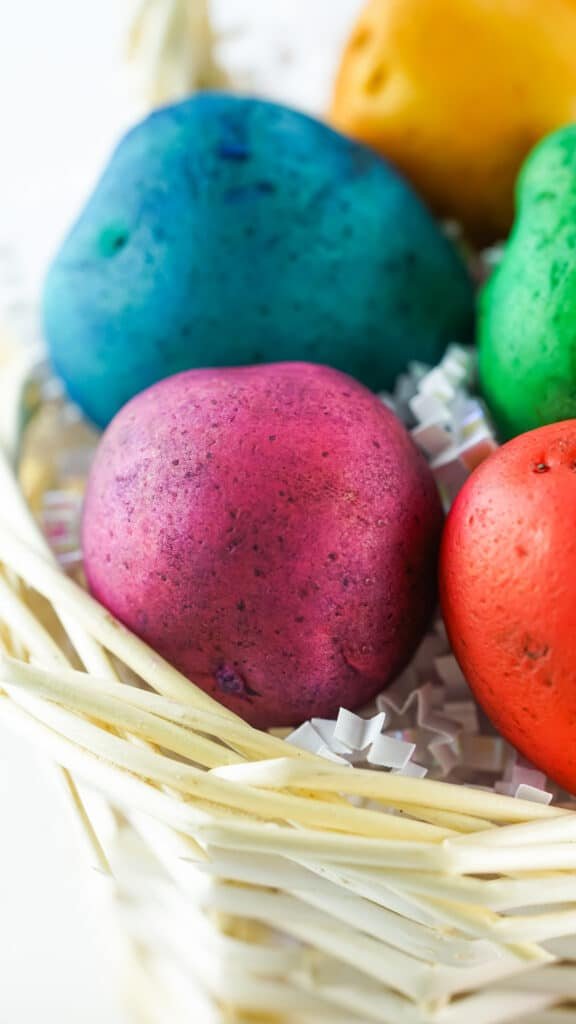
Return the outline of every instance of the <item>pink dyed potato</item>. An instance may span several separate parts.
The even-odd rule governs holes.
[[[405,665],[422,635],[435,603],[435,570],[443,516],[431,472],[401,424],[368,389],[337,371],[316,365],[289,363],[245,368],[189,371],[162,381],[135,397],[120,411],[103,436],[90,475],[83,517],[83,544],[87,577],[92,593],[123,622],[210,694],[257,727],[295,724],[311,716],[332,716],[341,705],[354,709],[372,698]]]

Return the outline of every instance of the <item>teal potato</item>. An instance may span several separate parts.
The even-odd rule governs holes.
[[[503,260],[485,288],[481,302],[479,327],[480,373],[482,390],[502,438],[508,438],[548,423],[576,417],[576,124],[548,136],[533,152],[525,164],[517,185],[517,217]]]
[[[48,272],[43,297],[43,321],[52,361],[70,394],[92,421],[103,426],[129,398],[161,378],[188,368],[301,360],[329,364],[351,374],[375,390],[389,387],[410,359],[436,363],[448,342],[471,338],[474,299],[471,282],[461,259],[411,188],[377,155],[311,118],[273,103],[221,94],[203,94],[154,113],[125,136]]]

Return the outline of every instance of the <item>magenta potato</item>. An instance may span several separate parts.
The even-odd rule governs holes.
[[[135,397],[118,413],[103,436],[89,478],[83,518],[83,548],[89,589],[111,612],[207,692],[257,727],[293,725],[311,716],[333,716],[341,705],[354,709],[373,697],[405,664],[420,639],[434,607],[437,552],[443,516],[431,472],[401,423],[370,391],[341,372],[315,365],[289,363],[243,368],[188,371],[162,381]]]

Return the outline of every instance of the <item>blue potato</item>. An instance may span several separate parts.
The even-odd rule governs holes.
[[[375,390],[389,387],[410,359],[436,363],[448,342],[470,338],[473,318],[473,288],[462,261],[411,188],[378,156],[305,115],[269,102],[220,94],[203,94],[155,112],[126,135],[49,270],[44,288],[43,319],[52,361],[72,397],[94,423],[104,426],[128,399],[157,380],[184,369],[298,360],[328,364],[351,374]]]

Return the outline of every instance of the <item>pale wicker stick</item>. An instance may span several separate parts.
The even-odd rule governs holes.
[[[378,868],[364,868],[357,866],[328,864],[324,861],[302,859],[286,864],[282,857],[211,848],[211,860],[217,865],[213,872],[209,864],[202,865],[202,873],[210,872],[228,879],[276,888],[297,893],[318,889],[325,881],[333,884],[344,897],[351,894],[392,912],[398,918],[413,922],[429,929],[438,929],[439,925],[453,928],[454,922],[445,918],[430,901],[414,898],[406,888],[391,888],[382,884]],[[457,922],[454,927],[459,934],[471,936],[474,940],[471,946],[478,942],[475,930],[461,928]]]
[[[375,1019],[379,1021],[383,1020],[382,1019],[381,1016],[377,1016]],[[179,901],[178,899],[178,905],[182,904],[181,903],[180,899]],[[229,977],[227,971],[227,978]],[[404,1019],[404,1016],[402,1016],[402,1019]],[[383,954],[385,955],[385,951]],[[395,1019],[399,1019],[401,1018],[397,1018]]]
[[[261,857],[242,861],[240,871],[235,862],[239,858],[228,858],[224,878],[270,886],[291,893],[289,907],[296,907],[294,897],[330,914],[344,923],[349,922],[368,934],[423,960],[460,964],[486,960],[486,952],[483,945],[436,931],[434,917],[428,925],[418,924],[374,903],[372,899],[343,892],[340,884],[326,880],[294,866],[292,870],[297,885],[292,886],[287,868],[279,862],[274,876],[262,875]],[[212,907],[214,890],[199,884],[198,873],[183,862],[177,845],[174,857],[166,858],[164,845],[158,854],[166,870],[181,889],[191,894],[201,903],[209,900]],[[274,921],[282,919],[281,903],[277,903],[271,910],[269,920]],[[148,831],[144,820],[144,835],[156,853],[155,836]],[[235,913],[231,906],[220,901],[217,907],[230,913]],[[223,891],[225,900],[230,891],[226,886]],[[221,871],[223,862],[220,857],[218,863]],[[303,885],[302,876],[306,878],[307,884]],[[241,916],[251,917],[249,912]],[[250,870],[253,861],[256,865]]]
[[[32,655],[47,663],[62,666],[61,672],[69,666],[69,661],[58,646],[30,610],[22,601],[0,578],[0,614],[5,622],[21,637],[25,645]],[[66,770],[62,768],[63,774],[62,782],[64,790],[69,794],[71,806],[75,809],[79,821],[100,869],[110,871],[110,867],[96,831],[87,813],[82,799],[75,785]],[[112,669],[106,655],[99,656],[99,648],[88,638],[83,637],[72,623],[70,631],[89,662],[104,670],[109,669],[110,683],[117,692],[120,688],[118,677]],[[222,763],[222,757],[215,759],[212,755],[208,763]],[[203,747],[206,742],[200,737],[198,746]],[[29,532],[34,536],[34,528],[28,524]],[[22,665],[33,673],[34,667]],[[63,624],[70,626],[63,615]],[[76,673],[88,679],[86,673]]]
[[[73,692],[86,690],[111,697],[117,701],[149,713],[174,724],[219,738],[232,748],[254,757],[268,757],[278,749],[278,740],[254,729],[238,719],[231,719],[219,714],[200,711],[188,705],[183,705],[155,693],[129,685],[118,686],[108,680],[70,669],[53,672],[23,663],[15,659],[10,659],[4,662],[5,679],[15,684],[33,687],[40,684],[49,698],[65,705]],[[316,762],[317,758],[284,744],[282,750],[295,751],[295,755]]]
[[[99,643],[122,661],[152,687],[170,698],[226,716],[234,716],[206,694],[192,684],[166,661],[126,629],[84,591],[16,537],[7,526],[0,530],[0,560],[10,567],[32,587],[57,606],[62,606]]]
[[[495,930],[496,936],[507,942],[521,941],[523,937],[529,935],[532,941],[542,943],[554,938],[576,934],[576,910],[572,909],[531,915],[525,914],[510,918],[500,918]]]
[[[475,940],[483,940],[501,945],[504,941],[517,957],[530,961],[537,960],[544,961],[552,958],[538,944],[541,940],[537,928],[533,936],[528,927],[523,926],[517,935],[513,930],[509,935],[499,931],[503,918],[487,908],[453,902],[433,895],[427,896],[418,895],[418,903],[435,916],[437,925],[453,928]]]
[[[112,695],[103,694],[94,689],[76,687],[61,683],[58,692],[58,703],[70,709],[113,727],[123,733],[127,733],[208,767],[224,763],[229,764],[238,763],[241,759],[239,755],[205,737],[132,706]],[[31,666],[22,665],[19,674],[12,670],[9,659],[0,659],[0,684],[11,693],[16,687],[40,697],[55,701],[54,688],[45,682],[46,677]]]
[[[196,733],[191,732],[140,711],[135,710],[111,698],[85,693],[80,695],[72,693],[66,705],[71,711],[87,716],[94,722],[109,726],[120,733],[127,734],[130,739],[137,738],[144,741],[143,750],[149,744],[165,749],[205,767],[211,767],[216,764],[237,762],[240,756]],[[42,697],[47,696],[42,687],[20,687],[11,685],[0,672],[0,684],[17,703],[22,699],[20,690]]]
[[[140,0],[130,30],[127,45],[127,59],[140,66],[145,103],[153,108],[203,89],[216,89],[225,87],[229,82],[228,76],[216,57],[216,38],[207,0]]]
[[[481,944],[471,942],[466,938],[443,933],[437,929],[417,923],[379,906],[366,898],[344,893],[339,885],[319,879],[314,889],[296,893],[297,899],[338,920],[345,926],[349,923],[361,931],[425,962],[450,964],[458,966],[474,962],[478,957],[478,948]]]
[[[491,883],[484,880],[455,877],[441,877],[419,871],[384,870],[356,865],[335,866],[318,861],[293,860],[288,864],[281,856],[249,854],[220,850],[213,851],[210,863],[203,866],[202,871],[227,880],[295,892],[319,891],[327,881],[342,894],[352,893],[427,928],[438,925],[440,915],[436,907],[428,906],[422,913],[423,900],[415,900],[411,893],[452,901],[478,904],[478,911],[484,906],[493,909],[500,905],[504,907],[525,906],[535,894],[533,883],[520,883],[507,880],[495,891],[490,889]],[[568,903],[571,893],[570,887],[565,900],[559,892],[550,902]],[[539,883],[537,903],[541,898],[541,883]]]
[[[335,885],[328,890],[320,885],[315,889],[299,893],[297,897],[274,893],[264,894],[259,904],[250,905],[250,891],[227,886],[216,886],[210,895],[211,905],[232,914],[249,918],[256,915],[260,920],[285,920],[289,916],[301,921],[309,919],[330,921],[334,919],[366,936],[379,940],[418,961],[418,965],[425,977],[429,975],[429,964],[438,964],[449,968],[458,967],[483,972],[489,966],[488,943],[474,943],[467,940],[442,936],[437,930],[435,936],[430,928],[415,927],[398,916],[375,907],[368,899],[342,896]],[[526,943],[518,946],[509,945],[506,952],[507,972],[524,971],[535,964],[547,964],[552,958],[537,946]],[[300,900],[309,905],[308,917],[299,905]],[[359,961],[348,960],[357,966]],[[354,946],[360,944],[355,937]]]
[[[28,652],[41,663],[45,665],[66,668],[70,668],[70,662],[52,636],[40,622],[15,590],[0,575],[0,618],[21,641]]]
[[[126,629],[84,591],[25,544],[6,526],[0,532],[0,560],[8,564],[35,589],[58,607],[62,605],[87,633],[112,652],[154,689],[171,699],[200,710],[204,709],[224,720],[229,719],[239,727],[241,735],[249,739],[248,749],[254,752],[260,750],[263,757],[274,753],[297,760],[316,761],[312,756],[273,737],[250,728],[235,715],[206,694]],[[21,571],[14,565],[16,560]]]
[[[392,1024],[429,1024],[431,1017],[426,1021],[414,1006],[407,1006],[405,1000],[390,991],[384,993],[379,989],[375,991],[366,976],[359,979],[353,977],[349,979],[350,971],[345,972],[344,966],[340,965],[339,976],[327,979],[322,976],[302,979],[299,983],[304,990],[312,992],[316,997],[320,997],[333,1004],[332,1012],[345,1013],[345,1022],[358,1020],[358,1014],[362,1014],[361,1023]],[[347,974],[348,984],[343,984],[341,977],[343,973]]]
[[[339,791],[373,800],[379,800],[390,806],[408,807],[413,804],[475,816],[495,822],[520,822],[569,816],[571,812],[558,808],[516,799],[491,792],[424,779],[414,779],[372,770],[352,771],[338,768],[327,762],[315,765],[313,769],[306,764],[280,758],[274,761],[260,762],[223,768],[218,772],[222,777],[265,788],[288,787],[306,788],[316,793]]]
[[[140,810],[203,842],[230,848],[246,848],[255,850],[278,849],[286,856],[303,855],[327,857],[337,862],[341,860],[383,866],[409,866],[419,870],[442,870],[448,865],[442,848],[436,844],[400,840],[394,841],[341,835],[337,833],[296,830],[255,821],[237,822],[231,809],[220,808],[231,820],[215,820],[214,809],[208,814],[202,807],[176,801],[140,779],[105,762],[44,725],[7,698],[0,698],[0,718],[17,733],[31,739],[57,761],[102,792],[107,792],[117,804],[130,810]]]
[[[205,1016],[196,1016],[199,1005],[205,1011],[197,996],[209,994],[220,1007],[249,1005],[256,1013],[238,1016],[232,1011],[227,1019],[231,1022],[264,1022],[277,1019],[274,1011],[281,1007],[283,1013],[290,1014],[289,1020],[299,1024],[307,1019],[306,1014],[315,1014],[320,1010],[327,1012],[331,1007],[316,994],[303,991],[297,986],[273,978],[239,971],[231,957],[226,960],[225,971],[218,967],[218,951],[204,948],[202,943],[189,951],[191,955],[183,956],[172,929],[164,926],[159,915],[146,917],[141,922],[140,931],[145,934],[155,927],[159,930],[159,942],[154,954],[151,966],[154,971],[160,963],[164,969],[161,976],[168,972],[171,989],[177,979],[181,987],[183,1003],[189,1008],[185,1021],[197,1021],[205,1024]],[[196,922],[191,914],[192,927]],[[309,1018],[316,1021],[316,1016]]]
[[[14,630],[10,628],[10,624],[2,619],[2,613],[0,610],[0,618],[2,622],[2,632],[4,636],[4,646],[6,649],[10,648],[10,652],[17,658],[24,659],[27,657],[27,652],[19,636]],[[17,575],[4,567],[0,568],[0,581],[5,582],[5,594],[10,595],[14,594],[17,598],[23,598],[24,587]]]
[[[66,796],[68,806],[75,808],[76,814],[75,819],[78,830],[94,856],[95,860],[94,867],[104,875],[111,877],[113,873],[103,845],[82,797],[75,782],[65,767],[59,766],[60,770],[56,773],[56,778]]]
[[[4,531],[11,530],[15,538],[31,550],[37,553],[52,565],[54,571],[59,572],[56,561],[46,541],[38,527],[19,487],[13,471],[4,453],[0,450],[0,492],[2,496],[2,505],[0,515]],[[65,630],[87,669],[110,678],[118,678],[106,653],[79,625],[73,613],[67,615],[65,609],[62,615],[57,602],[52,602]]]
[[[515,879],[511,878],[490,880],[459,876],[441,877],[429,874],[387,870],[383,872],[373,872],[365,875],[373,885],[382,884],[444,900],[481,906],[494,910],[521,908],[541,904],[543,877],[538,876],[526,879]],[[576,903],[576,878],[560,873],[556,875],[547,874],[545,878],[547,903]],[[361,869],[356,869],[357,875]]]
[[[160,656],[125,628],[83,590],[19,539],[6,524],[0,531],[0,561],[9,566],[28,584],[56,606],[64,608],[86,632],[117,657],[153,688],[169,698],[231,718],[238,718],[197,687]],[[284,749],[284,745],[278,740],[279,749]]]
[[[180,893],[171,886],[154,879],[149,908],[160,907],[168,912],[163,921],[163,930],[168,945],[174,942],[174,933],[181,931],[186,938],[189,934],[188,921],[192,918],[199,945],[203,951],[218,952],[218,958],[212,966],[215,974],[221,972],[221,964],[225,967],[254,968],[258,976],[274,978],[288,972],[304,969],[312,959],[307,949],[283,942],[272,944],[267,943],[268,926],[260,927],[251,922],[248,940],[235,935],[233,921],[239,920],[237,916],[217,911],[214,899],[214,889],[209,886],[200,894]],[[223,930],[219,924],[224,920],[232,923],[231,934]],[[177,954],[179,958],[192,966],[181,945]],[[189,948],[192,958],[199,957],[196,944]],[[171,924],[175,925],[171,943],[169,933]],[[204,970],[205,965],[196,963],[196,969]],[[212,907],[208,914],[204,911],[207,906]],[[237,891],[230,886],[232,894]],[[246,936],[246,928],[241,933]]]
[[[453,811],[430,807],[423,804],[410,803],[409,808],[390,800],[389,806],[395,806],[408,811],[413,816],[419,820],[448,829],[466,834],[471,833],[476,834],[480,831],[493,832],[493,823],[487,819]]]
[[[333,916],[309,907],[303,908],[293,899],[284,895],[251,892],[235,888],[217,890],[220,894],[219,908],[240,916],[251,917],[264,923],[273,920],[281,920],[283,930],[301,941],[314,943],[316,947],[378,981],[383,982],[412,1001],[424,1001],[442,998],[473,987],[486,976],[490,984],[496,975],[504,976],[528,969],[529,963],[503,951],[497,968],[491,963],[458,968],[437,964],[432,969],[430,964],[378,940],[363,930],[358,930],[350,920],[345,924],[336,921]]]
[[[187,796],[235,809],[268,820],[296,821],[303,824],[348,832],[359,835],[438,842],[452,834],[447,830],[391,815],[357,808],[349,805],[338,805],[278,792],[262,791],[245,786],[241,787],[191,766],[177,762],[164,755],[136,747],[120,737],[105,732],[94,725],[60,708],[27,698],[27,703],[35,717],[73,741],[120,768],[142,776],[159,785],[165,785]]]
[[[273,853],[296,859],[312,860],[316,857],[329,863],[355,863],[383,867],[407,867],[413,870],[446,872],[452,864],[441,844],[410,841],[389,841],[362,836],[355,837],[336,833],[289,829],[269,824],[259,824],[253,821],[239,822],[224,822],[211,822],[203,825],[201,831],[203,839],[209,844],[239,851]]]
[[[0,449],[0,482],[3,498],[2,517],[8,517],[11,525],[16,524],[16,535],[24,538],[25,542],[47,560],[53,567],[57,567],[56,561],[45,539],[42,535],[37,525],[18,485],[11,466]],[[117,683],[121,682],[106,651],[79,625],[73,613],[62,611],[55,601],[54,607],[72,643],[86,667]],[[98,837],[92,825],[88,823],[88,816],[83,808],[82,800],[69,775],[64,780],[65,786],[70,789],[73,804],[85,825],[85,833],[95,852],[100,866],[104,865],[106,859],[100,843],[95,846],[93,840]],[[34,630],[31,620],[22,615],[19,620],[19,624],[29,626],[31,635],[38,641],[40,636],[38,628]],[[138,738],[137,743],[142,744],[142,740]]]
[[[455,1003],[443,1010],[441,1020],[442,1024],[493,1024],[491,1022],[521,1024],[559,1024],[566,1024],[560,1019],[551,1016],[546,1022],[547,1014],[534,1016],[538,1010],[544,1010],[553,1005],[554,997],[537,995],[533,993],[523,993],[519,991],[507,992],[484,992]],[[419,1024],[425,1024],[422,1020]]]
[[[323,931],[326,926],[325,915],[314,910],[299,907],[289,897],[267,893],[250,893],[230,886],[229,890],[216,890],[212,895],[211,906],[215,909],[220,905],[231,908],[236,919],[244,918],[248,897],[252,895],[254,903],[248,908],[250,919],[266,924],[271,920],[282,922],[282,929],[289,935],[295,935],[299,927],[306,926]],[[375,946],[381,949],[380,965],[383,978],[392,978],[394,968],[404,976],[412,968],[413,958],[384,945],[374,944],[371,940],[360,935],[353,930],[353,937],[365,946],[352,956],[354,960],[362,950],[372,956]],[[252,952],[253,972],[257,979],[258,987],[251,995],[256,997],[261,1010],[270,1012],[274,1007],[277,994],[270,984],[259,984],[264,971],[260,974],[258,967],[260,947],[255,945]],[[225,962],[225,986],[236,989],[236,1000],[246,998],[246,979],[235,971],[235,964],[230,957]],[[291,995],[286,991],[284,995],[296,1010],[301,997],[297,991]],[[211,984],[216,994],[221,986],[221,980],[212,968],[215,977]],[[339,944],[341,928],[335,925],[336,938],[331,941]],[[341,958],[342,969],[346,970],[347,956]],[[173,912],[170,917],[171,924],[178,918]],[[202,971],[210,970],[209,964],[202,964]],[[364,980],[370,979],[370,972],[364,972]],[[191,911],[187,905],[187,914]],[[305,970],[305,962],[301,969]]]
[[[512,874],[539,871],[547,871],[576,870],[576,844],[564,844],[544,843],[538,846],[502,848],[492,848],[479,846],[467,848],[451,846],[451,870],[457,873],[468,874]]]
[[[406,1014],[403,1007],[399,1007],[399,1013],[390,1015],[384,1018],[378,1015],[378,1001],[369,994],[365,995],[357,985],[349,994],[349,1005],[357,1013],[360,1009],[376,1024],[443,1024],[513,1024],[527,1024],[529,1015],[530,1024],[542,1024],[540,1018],[534,1018],[530,1015],[539,1009],[553,1005],[553,997],[528,995],[517,992],[495,994],[485,991],[478,995],[466,996],[446,1006],[446,1001],[425,1008],[424,1012],[415,1011],[413,1015]],[[319,990],[327,994],[338,991],[338,982],[334,981],[332,986],[322,984],[318,986]],[[565,1024],[561,1021],[554,1024]],[[553,1024],[549,1021],[545,1024]]]
[[[94,866],[104,874],[111,875],[110,865],[99,836],[87,811],[83,800],[74,781],[65,767],[56,765],[55,780],[66,801],[68,809],[72,811],[72,817],[79,835],[94,861]],[[51,639],[46,633],[39,647],[42,654],[49,663],[59,663],[61,658],[65,663],[65,658],[56,644],[47,642]],[[4,582],[0,576],[0,616],[7,622],[2,605],[6,593]],[[22,604],[19,610],[22,618],[26,619],[27,608]]]
[[[355,772],[335,769],[331,766],[321,773],[317,766],[307,769],[305,763],[285,759],[288,746],[279,740],[273,740],[284,759],[271,762],[231,766],[221,771],[237,773],[230,777],[241,782],[250,780],[251,785],[274,787],[291,785],[314,792],[344,792],[386,802],[425,803],[441,809],[497,821],[513,822],[555,817],[568,813],[558,808],[517,800],[497,794],[424,780],[412,779],[370,771]],[[155,689],[171,698],[239,720],[196,687],[119,623],[74,583],[62,575],[7,531],[0,531],[0,558],[44,596],[74,611],[85,628]]]
[[[102,794],[108,796],[115,804],[128,812],[137,810],[161,821],[193,838],[199,833],[202,825],[206,823],[212,824],[212,810],[209,814],[198,805],[193,805],[177,800],[141,779],[105,762],[49,728],[23,708],[7,697],[0,697],[0,720],[16,734],[32,742],[36,748],[44,751],[46,755]],[[198,860],[204,857],[197,848]]]
[[[255,827],[253,822],[230,822],[206,825],[202,829],[202,836],[210,843],[246,851],[282,853],[286,856],[310,859],[319,856],[329,862],[367,864],[383,867],[402,868],[451,874],[482,874],[529,873],[540,871],[574,870],[576,866],[576,848],[553,845],[507,850],[475,848],[466,851],[466,856],[446,842],[441,845],[426,843],[393,842],[358,836],[355,843],[351,837],[326,832],[311,836],[308,832],[279,829],[269,826],[267,831]]]
[[[524,992],[540,992],[550,995],[564,996],[573,998],[575,996],[573,971],[562,966],[544,966],[538,971],[530,974],[523,981]],[[504,991],[517,988],[517,984],[511,979],[503,979],[497,983],[496,987]]]
[[[3,390],[3,401],[2,442],[0,446],[0,492],[5,515],[12,516],[29,541],[49,556],[49,549],[40,534],[27,503],[16,481],[12,466],[18,458],[20,444],[26,420],[31,417],[40,400],[40,392],[36,384],[34,396],[29,395],[30,374],[37,361],[37,354],[31,347],[16,350],[18,355],[13,357],[13,349],[2,372]],[[64,794],[81,836],[96,865],[102,872],[110,873],[110,864],[87,812],[74,780],[64,767],[55,770],[60,792]],[[42,646],[42,656],[46,655],[49,664],[62,659],[57,645],[43,637]],[[1,580],[3,600],[7,598],[7,589]],[[105,669],[110,662],[106,655],[100,666]],[[10,387],[10,372],[13,378]],[[22,618],[27,617],[23,611]]]
[[[322,998],[318,996],[315,985],[305,985],[306,976],[314,973],[314,962],[319,957],[304,947],[300,954],[300,963],[292,966],[295,983],[291,989],[270,978],[270,972],[266,970],[267,951],[257,937],[250,947],[226,937],[215,935],[198,916],[194,901],[167,899],[159,905],[159,913],[146,915],[143,921],[136,921],[135,926],[143,936],[155,929],[159,929],[161,946],[170,952],[171,961],[181,963],[188,977],[196,979],[221,1002],[230,999],[235,1005],[243,1005],[248,1001],[262,1012],[272,1012],[281,1006],[283,1011],[302,1012],[305,1007],[322,1006],[328,1010]],[[190,918],[198,932],[200,941],[198,946],[191,947],[178,942],[178,933],[189,934],[186,924]],[[403,1007],[401,997],[390,994],[388,1004],[401,1011]],[[279,954],[290,963],[293,959],[292,950],[283,948]],[[247,974],[245,969],[238,970],[240,960],[243,968],[253,962],[253,970]],[[337,1006],[339,1001],[337,997],[327,1001]],[[342,961],[339,972],[346,972],[346,966]],[[267,984],[260,985],[261,976],[267,979]],[[259,965],[260,957],[263,961],[262,972]],[[363,980],[371,983],[365,974]]]
[[[138,811],[162,822],[191,838],[198,836],[203,840],[202,830],[205,825],[212,825],[219,817],[234,818],[237,812],[229,808],[196,800],[193,805],[160,790],[143,779],[111,765],[45,725],[26,709],[15,704],[13,700],[0,697],[0,718],[12,731],[28,740],[37,748],[44,751],[49,758],[64,766],[78,778],[112,800],[128,814]],[[201,860],[205,858],[203,850],[196,844],[196,859]],[[262,823],[261,828],[266,835],[267,826]]]
[[[538,926],[534,925],[533,932],[523,927],[519,935],[500,932],[501,917],[484,907],[448,901],[434,894],[415,896],[408,886],[391,890],[407,898],[404,907],[395,906],[389,899],[389,892],[374,872],[370,883],[369,875],[347,867],[340,871],[332,867],[327,870],[324,864],[300,860],[299,862],[322,877],[358,895],[408,916],[426,926],[443,927],[476,940],[485,940],[500,945],[504,942],[515,957],[529,961],[544,961],[550,958],[535,942],[540,942]],[[562,912],[558,912],[558,925],[562,928]],[[413,873],[416,879],[420,874]]]
[[[195,730],[209,731],[214,735],[222,734],[228,743],[235,738],[239,748],[245,749],[246,730],[215,716],[212,725],[204,714],[199,715],[152,693],[129,686],[118,687],[106,680],[99,680],[84,673],[74,671],[51,673],[9,658],[4,658],[0,663],[0,682],[22,687],[29,691],[107,723],[132,732],[161,746],[189,756],[207,766],[239,763],[240,759],[220,745],[208,745],[201,739],[195,740],[196,746],[192,749],[190,736],[182,736],[182,730],[168,731],[152,717],[160,712],[160,717]],[[493,828],[490,822],[454,813],[415,806],[411,808],[411,814],[420,820],[453,831],[473,831]],[[150,730],[144,733],[142,723],[148,723]],[[135,714],[132,705],[139,710]],[[262,748],[257,741],[254,746]],[[207,751],[202,757],[201,750]]]
[[[472,837],[464,836],[460,837],[459,843],[465,845],[471,841],[476,845],[497,846],[513,846],[538,845],[545,841],[566,842],[576,842],[576,814],[565,814],[553,821],[541,821],[511,825],[487,831],[475,841]]]
[[[273,794],[262,801],[262,794],[248,790],[243,792],[213,780],[190,766],[180,764],[162,756],[136,749],[121,739],[108,734],[70,714],[23,696],[19,699],[35,717],[73,741],[85,746],[100,758],[105,758],[118,766],[143,775],[158,784],[168,785],[185,794],[194,794],[197,799],[216,803],[223,808],[249,809],[266,817],[288,815],[315,823],[323,818],[332,826],[350,827],[356,822],[370,834],[393,835],[415,837],[424,835],[440,839],[444,833],[419,823],[362,811],[349,807],[336,808],[332,805],[320,805],[295,797],[282,797],[278,794]]]
[[[143,840],[146,848],[150,850],[166,872],[173,878],[175,873],[179,877],[196,878],[198,885],[204,876],[198,871],[199,863],[196,850],[201,849],[190,836],[176,831],[164,822],[156,818],[132,809],[126,814],[130,825]],[[209,863],[206,854],[202,850],[202,866]]]
[[[314,889],[326,881],[336,886],[343,895],[350,893],[393,912],[399,917],[416,923],[428,928],[436,928],[438,924],[437,910],[423,910],[419,903],[406,894],[406,887],[394,889],[381,883],[382,872],[376,868],[329,865],[322,861],[288,860],[279,855],[248,853],[212,847],[210,862],[202,864],[202,873],[229,880],[299,893]],[[178,872],[178,866],[173,866],[172,873]],[[184,875],[180,880],[185,884]]]
[[[404,855],[403,859],[406,859]]]
[[[486,938],[492,925],[497,922],[498,916],[482,906],[452,904],[438,897],[411,892],[408,887],[398,885],[391,890],[396,896],[400,896],[404,902],[404,912],[412,919],[426,925],[432,924],[437,927],[439,923],[475,939]],[[390,903],[389,898],[390,887],[378,877],[380,873],[356,866],[326,865],[323,861],[298,858],[298,863],[344,889],[394,910],[399,909]],[[422,871],[408,871],[409,875],[417,878],[421,877]]]

